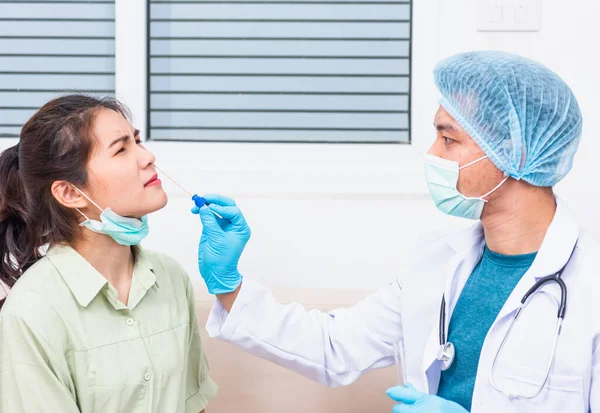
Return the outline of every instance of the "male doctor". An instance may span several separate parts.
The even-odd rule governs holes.
[[[231,199],[207,195],[208,207],[192,210],[202,219],[203,231],[198,253],[199,270],[210,291],[217,297],[206,326],[211,336],[233,343],[248,352],[273,361],[328,386],[347,385],[366,372],[394,364],[393,344],[404,338],[408,384],[388,389],[388,396],[399,402],[393,412],[448,413],[539,412],[600,413],[600,313],[597,307],[600,284],[600,246],[580,229],[565,205],[551,189],[570,171],[581,135],[582,119],[574,94],[558,76],[540,64],[518,56],[499,52],[473,52],[456,55],[439,63],[433,74],[442,98],[433,123],[438,134],[425,159],[425,175],[434,204],[446,214],[478,221],[470,229],[423,238],[412,260],[397,280],[350,308],[323,313],[305,310],[299,304],[280,305],[266,287],[239,273],[236,266],[251,232],[242,214]],[[210,209],[225,217],[216,219]],[[542,279],[530,295],[527,291]]]

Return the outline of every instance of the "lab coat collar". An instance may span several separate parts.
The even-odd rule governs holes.
[[[575,219],[566,206],[557,196],[556,198],[557,206],[555,215],[547,231],[541,246],[532,265],[519,282],[509,297],[496,319],[496,322],[513,313],[519,306],[523,297],[530,288],[540,279],[546,276],[555,274],[563,268],[570,258],[578,240],[580,231]]]
[[[531,277],[536,281],[548,275],[557,273],[567,262],[578,240],[580,232],[578,225],[573,216],[569,210],[560,198],[556,197],[557,206],[555,215],[548,229],[538,253],[526,275]]]
[[[452,232],[447,235],[445,239],[446,244],[460,256],[464,256],[470,254],[474,247],[479,247],[484,240],[484,233],[481,221],[478,221],[470,227]]]

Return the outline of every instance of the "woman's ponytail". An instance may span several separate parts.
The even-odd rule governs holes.
[[[23,271],[37,259],[37,252],[28,238],[27,221],[27,197],[19,170],[19,146],[18,144],[2,152],[0,156],[0,253],[1,257],[0,266],[0,282],[11,288]]]

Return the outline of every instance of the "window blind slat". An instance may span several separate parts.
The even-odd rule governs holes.
[[[104,22],[58,21],[2,21],[0,24],[0,36],[40,37],[51,36],[58,36],[79,38],[80,37],[114,37],[115,31],[114,22]]]
[[[408,127],[408,119],[406,114],[340,113],[278,113],[274,116],[269,113],[255,113],[241,112],[219,113],[196,112],[191,114],[187,112],[170,111],[172,112],[152,112],[152,122],[153,126],[162,127],[173,125],[179,127],[212,127],[216,128],[234,125],[238,127],[265,128],[302,128],[308,126],[317,129],[337,128],[346,129],[366,128],[373,129],[404,129]]]
[[[197,128],[183,129],[169,127],[165,129],[156,128],[152,129],[150,138],[157,140],[225,141],[244,142],[338,142],[361,143],[367,142],[388,143],[407,142],[409,138],[408,131],[356,130],[306,130],[256,129],[252,130],[246,129],[229,129],[225,130],[213,129],[201,129]]]
[[[65,20],[92,19],[98,20],[107,19],[114,20],[115,14],[114,3],[77,3],[71,4],[54,2],[38,3],[23,1],[16,1],[13,3],[0,3],[0,18],[5,19],[15,18],[24,19],[47,19],[56,18]]]
[[[406,4],[388,4],[384,6],[365,3],[349,4],[324,4],[320,3],[308,4],[298,4],[294,3],[280,4],[256,3],[224,4],[190,3],[151,3],[151,20],[161,19],[188,20],[192,19],[209,20],[335,20],[343,21],[348,20],[408,20],[410,15],[410,6]]]
[[[114,39],[63,39],[59,40],[53,39],[45,39],[41,38],[25,39],[20,38],[14,39],[9,38],[0,40],[0,54],[16,54],[20,55],[29,54],[49,54],[70,55],[74,54],[79,55],[114,55],[115,51],[115,43]]]
[[[223,59],[203,58],[152,58],[150,68],[152,74],[170,74],[193,73],[200,74],[211,73],[234,74],[246,73],[259,74],[312,74],[316,75],[325,73],[347,75],[353,74],[360,75],[409,75],[409,59],[380,59],[375,66],[372,61],[361,59],[308,59],[304,58],[286,59],[279,59],[271,65],[266,65],[263,59],[254,59],[232,58]]]
[[[60,96],[61,93],[57,92],[36,92],[18,91],[20,92],[12,91],[0,91],[0,102],[4,105],[9,105],[14,108],[25,108],[38,107],[41,102],[46,102],[56,97]]]
[[[225,95],[213,94],[151,94],[151,105],[154,110],[233,110],[243,108],[247,110],[259,110],[272,109],[297,111],[314,110],[330,111],[334,109],[342,111],[407,111],[409,107],[409,100],[407,95],[378,96],[336,95],[328,95],[318,96],[305,94],[301,95],[268,95],[234,94]],[[3,96],[0,92],[0,100]]]
[[[152,38],[176,37],[207,38],[239,38],[243,39],[262,38],[331,38],[358,39],[381,38],[392,38],[405,39],[410,37],[410,23],[386,23],[380,22],[374,23],[330,22],[323,23],[319,22],[261,22],[241,21],[234,24],[223,24],[223,22],[214,22],[206,21],[201,23],[181,21],[176,23],[170,22],[151,22],[150,30]]]
[[[333,41],[329,40],[315,41],[275,41],[253,40],[247,40],[152,40],[150,46],[153,55],[200,56],[250,56],[254,55],[261,56],[319,56],[323,57],[336,56],[358,56],[362,57],[385,56],[407,57],[409,53],[409,41]]]
[[[114,72],[114,58],[98,57],[50,57],[18,56],[4,57],[0,56],[0,72],[38,72],[41,74],[48,72],[61,72],[65,71],[75,73],[105,73]]]
[[[309,93],[313,92],[364,93],[402,93],[408,90],[409,78],[390,78],[372,77],[368,78],[332,77],[316,77],[238,76],[159,76],[153,75],[151,79],[151,91],[206,91],[253,92],[300,92]]]

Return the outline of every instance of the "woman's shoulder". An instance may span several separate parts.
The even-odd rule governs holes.
[[[61,307],[64,305],[65,297],[69,296],[68,288],[63,283],[57,270],[46,257],[42,257],[24,273],[10,290],[0,313],[0,318],[11,318],[16,319],[33,327],[32,323],[39,329],[51,325],[55,322]]]
[[[57,270],[47,257],[43,257],[25,271],[10,290],[7,301],[3,307],[10,306],[10,301],[33,300],[42,304],[49,304],[56,296],[55,292],[58,290],[63,290],[64,285],[61,281],[60,276]]]

